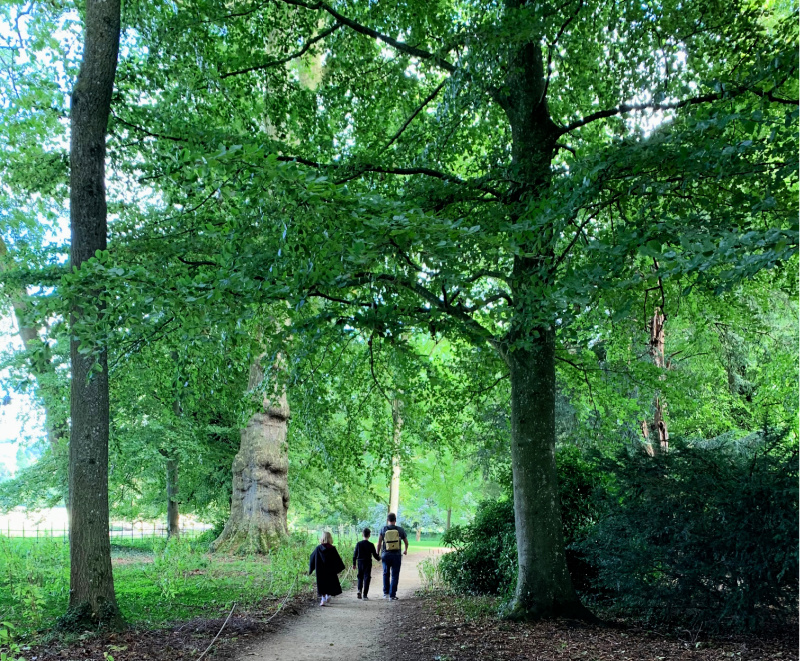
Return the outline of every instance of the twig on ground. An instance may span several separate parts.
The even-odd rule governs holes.
[[[289,591],[283,601],[278,608],[275,613],[266,620],[265,624],[271,621],[281,610],[285,604],[291,594],[295,584],[296,584],[299,574],[297,574]]]
[[[204,658],[218,638],[224,629],[233,613],[236,606],[236,602],[234,602],[230,612],[228,616],[217,634],[202,654],[198,657],[196,661],[200,661]]]

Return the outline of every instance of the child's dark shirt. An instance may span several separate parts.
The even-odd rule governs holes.
[[[376,560],[380,560],[375,545],[367,539],[364,539],[356,544],[353,556],[353,564],[355,565],[357,560],[359,560],[366,566],[371,567],[373,556]]]

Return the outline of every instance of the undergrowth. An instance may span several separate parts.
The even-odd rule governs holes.
[[[305,538],[287,537],[282,545],[267,556],[221,556],[208,554],[208,544],[196,539],[138,540],[133,545],[113,543],[112,558],[117,601],[128,624],[151,628],[196,617],[218,617],[229,610],[235,601],[239,610],[246,610],[265,599],[283,599],[287,594],[310,589],[314,578],[307,575],[308,558],[316,543]],[[30,642],[41,638],[67,608],[69,589],[69,547],[62,538],[31,540],[0,537],[0,619],[19,641]]]

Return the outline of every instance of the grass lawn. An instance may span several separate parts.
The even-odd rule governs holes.
[[[310,586],[314,578],[307,576],[308,557],[314,545],[305,539],[292,539],[268,557],[215,556],[206,552],[209,543],[199,540],[173,540],[168,543],[157,539],[113,541],[112,559],[117,600],[128,623],[152,627],[195,617],[216,617],[228,611],[235,600],[244,609],[265,598],[284,597],[290,590],[295,593]],[[34,639],[37,633],[51,627],[57,617],[65,612],[68,601],[69,577],[69,547],[62,539],[24,539],[0,537],[0,621],[11,623],[17,639]]]
[[[443,548],[441,541],[442,537],[441,535],[423,535],[420,541],[417,541],[413,535],[409,535],[409,550],[420,549]]]

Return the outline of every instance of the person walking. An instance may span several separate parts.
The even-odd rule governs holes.
[[[316,578],[318,593],[321,599],[320,606],[327,606],[331,597],[342,594],[342,589],[337,575],[346,568],[335,546],[334,546],[331,532],[325,531],[322,536],[320,543],[311,554],[309,566],[309,575],[316,571]]]
[[[397,600],[397,590],[402,557],[408,553],[408,540],[405,530],[401,527],[396,525],[396,516],[393,512],[387,515],[387,524],[380,531],[377,550],[381,557],[383,568],[383,599]],[[401,543],[405,543],[405,550],[401,552]]]
[[[353,569],[358,568],[357,578],[358,582],[357,589],[357,598],[360,599],[368,600],[368,593],[371,580],[372,559],[379,560],[381,559],[377,552],[374,544],[369,539],[372,531],[368,528],[363,528],[363,539],[356,544],[353,555]]]

